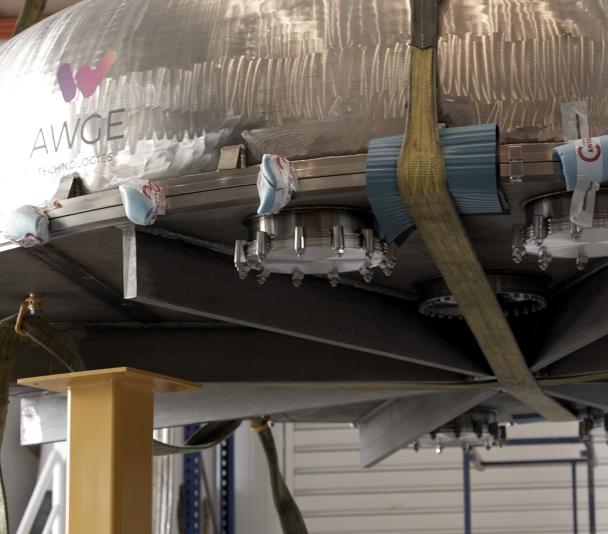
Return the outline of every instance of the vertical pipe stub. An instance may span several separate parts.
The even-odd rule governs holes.
[[[256,234],[255,245],[255,249],[254,253],[257,257],[260,262],[264,260],[268,252],[269,246],[269,242],[268,235],[263,231],[258,231]]]
[[[512,256],[513,262],[517,264],[521,263],[526,251],[525,252],[524,239],[524,230],[522,224],[517,224],[513,226],[512,245]]]
[[[304,228],[301,226],[296,226],[294,229],[294,249],[297,256],[300,257],[304,255],[305,249],[305,245]]]
[[[344,255],[345,247],[344,228],[340,225],[336,225],[332,227],[331,237],[332,243],[332,247],[337,253],[340,256]]]
[[[362,231],[363,241],[363,249],[367,258],[371,258],[373,256],[375,249],[375,233],[373,229],[367,228]]]
[[[534,215],[533,222],[533,238],[536,245],[541,246],[546,236],[545,217],[542,215]]]

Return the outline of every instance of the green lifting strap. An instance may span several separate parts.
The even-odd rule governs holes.
[[[277,454],[275,441],[267,419],[263,418],[256,418],[251,421],[251,428],[258,435],[263,448],[268,466],[274,505],[284,534],[304,534],[308,533],[303,517],[281,473]],[[154,455],[162,455],[181,453],[188,453],[211,448],[218,445],[230,436],[242,424],[241,419],[208,423],[203,426],[189,438],[183,446],[170,445],[156,441],[154,443]]]
[[[42,18],[44,10],[48,0],[24,0],[23,5],[14,30],[13,35],[14,36],[20,33],[36,23]]]
[[[252,419],[252,430],[258,434],[266,456],[267,460],[274,503],[279,517],[282,529],[284,534],[308,534],[307,528],[299,508],[290,492],[280,471],[275,442],[267,420],[262,418]]]
[[[460,307],[462,313],[502,388],[524,404],[550,421],[568,421],[577,418],[554,399],[545,395],[529,369],[512,331],[496,299],[448,190],[445,172],[445,162],[437,131],[436,92],[436,47],[438,32],[438,0],[411,0],[412,16],[412,35],[410,65],[410,92],[405,139],[398,164],[397,178],[400,192],[428,250]]]
[[[186,454],[212,448],[220,444],[233,434],[241,424],[242,420],[229,420],[227,421],[212,422],[203,426],[198,430],[187,440],[185,444],[180,446],[168,444],[155,440],[153,450],[155,456],[160,456],[174,454]]]

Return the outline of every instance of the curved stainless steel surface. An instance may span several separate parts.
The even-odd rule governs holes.
[[[526,224],[533,225],[533,220],[535,215],[540,215],[555,222],[565,220],[570,227],[570,212],[571,208],[572,192],[562,191],[544,195],[529,199],[523,205],[526,215]],[[608,215],[608,188],[602,188],[597,192],[595,202],[595,212],[598,217]]]
[[[52,198],[60,176],[78,171],[90,191],[104,190],[135,177],[163,178],[215,168],[219,147],[244,140],[254,161],[264,152],[277,152],[293,159],[363,152],[370,138],[401,132],[407,98],[408,28],[409,13],[406,0],[86,0],[47,19],[6,44],[0,52],[0,110],[4,124],[0,130],[2,211],[24,203],[38,204]],[[439,58],[440,103],[444,120],[453,125],[499,122],[505,141],[548,141],[561,139],[560,101],[586,100],[594,135],[608,130],[606,47],[608,32],[608,4],[603,0],[446,0],[442,1]],[[58,70],[62,66],[63,93],[58,82]]]

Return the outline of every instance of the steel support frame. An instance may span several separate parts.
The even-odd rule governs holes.
[[[203,519],[201,511],[201,472],[202,456],[200,452],[184,454],[183,459],[183,495],[182,522],[184,534],[201,534],[201,523]],[[184,427],[184,441],[186,442],[190,436],[200,428],[200,425],[192,424]]]
[[[407,398],[388,401],[372,411],[358,422],[361,448],[361,462],[366,467],[372,467],[398,450],[415,441],[422,436],[440,427],[444,424],[465,412],[481,404],[496,395],[496,391],[436,393],[414,396]]]
[[[480,353],[474,354],[445,338],[440,331],[421,319],[415,305],[401,300],[368,293],[362,300],[362,292],[348,287],[330,288],[326,282],[312,279],[296,291],[285,277],[271,277],[263,289],[253,280],[239,281],[232,265],[224,256],[196,246],[139,232],[132,226],[123,229],[124,294],[127,299],[148,305],[255,328],[418,364],[473,376],[488,376],[489,370]],[[369,318],[374,317],[373,329]],[[180,277],[170,275],[179,271]]]
[[[559,310],[559,314],[555,316],[550,328],[544,336],[545,341],[532,367],[532,371],[538,371],[565,358],[582,349],[586,349],[595,342],[608,335],[608,323],[605,312],[605,302],[608,295],[608,270],[605,269],[586,279],[577,285],[575,291],[571,290],[554,303],[554,309]],[[577,372],[585,372],[580,367]]]
[[[27,253],[41,261],[66,278],[106,304],[118,311],[128,319],[136,321],[155,322],[159,320],[158,315],[151,310],[134,302],[130,302],[124,299],[122,294],[74,260],[68,257],[50,244],[43,247],[35,247],[27,249]]]
[[[572,494],[572,500],[573,522],[573,534],[578,534],[578,510],[577,487],[577,464],[574,462],[572,462],[571,467]]]
[[[591,440],[587,440],[585,443],[586,451],[587,476],[588,486],[588,501],[589,523],[589,534],[597,534],[596,515],[595,484],[595,474],[594,470],[595,466],[594,448]]]
[[[384,358],[376,355],[271,332],[227,324],[202,322],[186,324],[155,324],[67,325],[58,322],[56,327],[65,329],[76,343],[87,369],[124,365],[187,377],[192,381],[217,382],[369,382],[383,382],[406,381],[410,382],[461,381],[462,375],[391,358]],[[48,358],[40,349],[26,344],[21,344],[14,374],[18,378],[43,374],[48,371]],[[179,358],[167,358],[168,353],[179,354]]]
[[[471,457],[471,453],[466,449],[463,453],[463,482],[464,504],[464,534],[472,534],[472,517],[471,494],[471,479],[470,475]]]
[[[410,392],[399,389],[390,389],[330,388],[324,383],[307,384],[301,389],[296,383],[280,386],[241,383],[207,383],[198,391],[168,395],[160,394],[155,396],[154,427],[159,428],[230,419],[255,417],[261,414],[274,415],[287,414],[304,410],[315,410],[336,408],[355,403],[367,402],[380,404],[387,399],[407,398],[410,393],[418,397],[431,394],[420,392]],[[26,395],[21,398],[21,445],[34,445],[65,440],[67,436],[67,401],[64,396],[48,394],[44,395]]]
[[[597,534],[596,516],[594,460],[593,444],[589,441],[585,441],[584,458],[546,459],[521,460],[513,461],[484,461],[478,458],[476,464],[482,469],[489,467],[525,467],[537,465],[569,465],[571,470],[572,510],[573,534],[579,534],[578,515],[577,474],[577,465],[584,463],[587,467],[587,480],[589,519],[589,534]],[[470,470],[473,463],[473,453],[469,451],[463,451],[463,483],[464,505],[464,534],[472,534],[472,514],[471,483]],[[556,438],[532,438],[507,440],[506,445],[518,446],[565,444],[581,443],[581,439],[574,437],[558,437]]]
[[[220,534],[235,534],[235,455],[234,451],[235,443],[234,436],[231,436],[220,445],[219,458],[219,477],[220,495],[219,502],[220,522]]]

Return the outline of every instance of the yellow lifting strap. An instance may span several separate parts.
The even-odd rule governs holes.
[[[23,4],[13,33],[13,37],[17,35],[42,19],[47,0],[23,0]]]
[[[549,421],[566,421],[575,420],[574,416],[555,400],[545,395],[529,369],[511,329],[495,297],[447,188],[444,159],[437,132],[436,93],[436,48],[438,9],[436,0],[412,0],[412,38],[410,66],[410,96],[405,139],[398,164],[398,183],[401,194],[428,250],[460,307],[462,313],[502,388]]]

